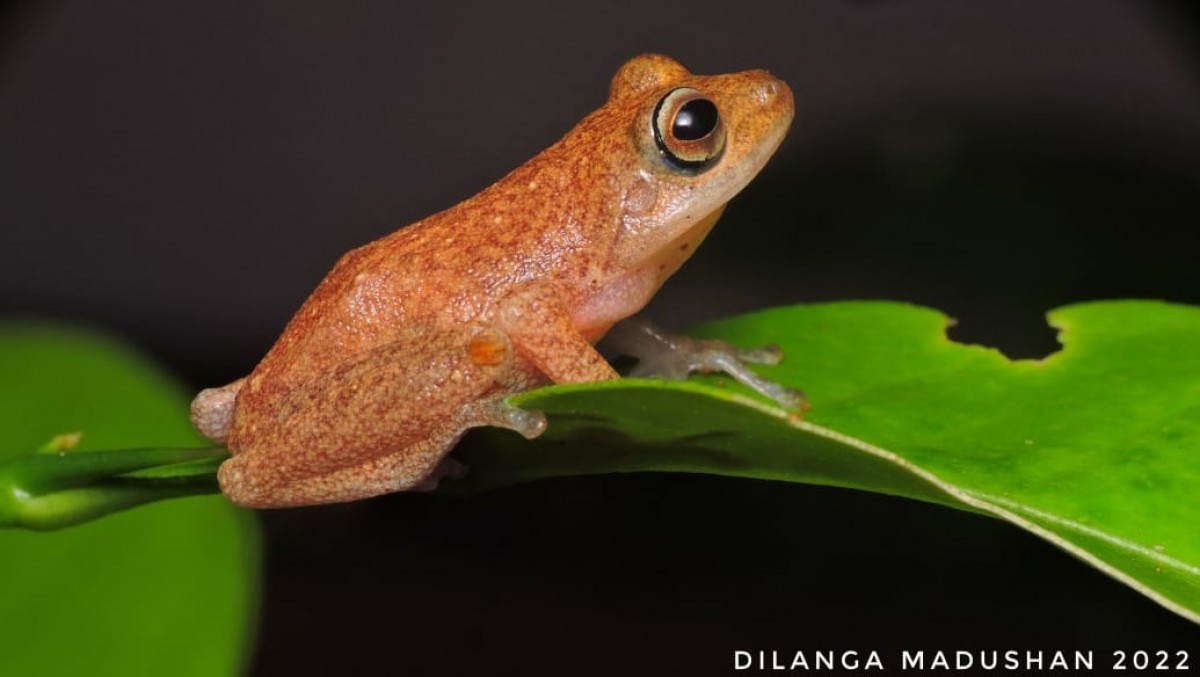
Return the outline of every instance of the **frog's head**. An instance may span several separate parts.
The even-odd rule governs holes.
[[[617,236],[612,254],[623,268],[659,266],[664,280],[691,254],[715,222],[728,201],[756,176],[781,142],[794,115],[793,95],[786,84],[762,69],[715,76],[694,75],[676,61],[661,55],[643,55],[630,60],[615,74],[606,107],[627,120],[624,167],[614,168],[621,198],[621,231]]]

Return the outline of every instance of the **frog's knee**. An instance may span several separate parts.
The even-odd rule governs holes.
[[[244,378],[221,387],[202,390],[191,403],[190,414],[193,425],[203,436],[217,443],[225,444],[233,415],[236,397],[244,382]]]

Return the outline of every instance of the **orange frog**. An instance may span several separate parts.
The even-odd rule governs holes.
[[[258,507],[282,507],[348,501],[396,491],[434,488],[440,478],[462,469],[447,455],[467,428],[503,426],[532,439],[546,428],[544,416],[506,404],[506,396],[544,384],[595,381],[619,377],[592,345],[619,321],[639,311],[662,284],[696,249],[730,200],[758,173],[782,140],[793,116],[793,97],[787,85],[763,71],[699,77],[665,56],[643,55],[628,62],[614,75],[608,101],[552,146],[471,199],[344,255],[290,321],[280,338],[248,377],[198,394],[192,405],[192,421],[202,434],[227,446],[232,456],[218,471],[222,491],[237,504]],[[800,394],[756,376],[742,362],[777,362],[778,353],[670,337],[643,322],[620,333],[645,370],[679,378],[694,370],[722,370],[791,408],[801,404]]]

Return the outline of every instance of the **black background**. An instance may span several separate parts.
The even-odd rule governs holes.
[[[1196,240],[1200,175],[1200,36],[1194,4],[1081,0],[1047,3],[1001,0],[583,3],[206,2],[77,0],[6,5],[0,37],[0,312],[93,324],[127,337],[197,388],[226,382],[250,370],[306,294],[342,252],[471,195],[549,144],[604,99],[610,76],[625,59],[645,50],[671,54],[699,73],[765,67],[791,84],[799,105],[792,133],[763,175],[738,198],[702,249],[652,303],[651,315],[674,327],[774,304],[854,298],[901,299],[938,307],[960,320],[954,338],[997,346],[1016,358],[1045,355],[1056,347],[1041,314],[1055,305],[1096,298],[1145,297],[1200,303]],[[851,491],[701,476],[631,475],[553,480],[463,500],[404,494],[351,505],[267,513],[266,587],[255,674],[391,673],[404,674],[727,674],[734,649],[1162,648],[1195,645],[1196,627],[1012,526],[943,508]]]

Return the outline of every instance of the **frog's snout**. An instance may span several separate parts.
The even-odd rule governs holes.
[[[775,109],[790,119],[794,112],[794,99],[792,91],[784,81],[763,70],[757,70],[749,72],[755,81],[750,92],[750,98],[760,107]]]
[[[774,104],[778,98],[789,107],[792,105],[792,95],[790,89],[782,81],[768,75],[769,79],[763,81],[756,86],[753,95],[760,104],[767,105]]]

